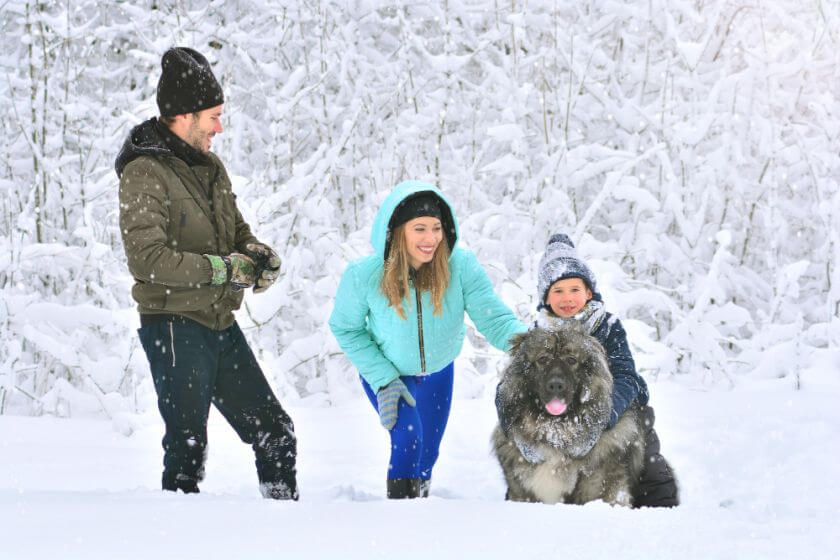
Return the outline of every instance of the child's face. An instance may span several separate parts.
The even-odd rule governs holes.
[[[580,278],[569,278],[559,280],[552,284],[548,291],[546,302],[549,306],[554,314],[562,318],[569,318],[579,313],[593,296],[592,292]]]

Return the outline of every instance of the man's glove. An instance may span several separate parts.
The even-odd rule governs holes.
[[[408,405],[412,407],[416,405],[416,401],[400,378],[397,378],[392,381],[377,391],[377,406],[382,426],[389,430],[393,428],[396,423],[399,398],[402,397]]]
[[[210,262],[213,274],[211,281],[211,285],[221,285],[229,283],[235,291],[255,285],[255,264],[248,256],[238,253],[233,253],[227,256],[204,255]]]
[[[281,262],[280,256],[268,246],[261,243],[248,243],[245,248],[245,254],[252,259],[255,265],[255,276],[254,293],[261,293],[267,290],[276,280],[279,277]]]

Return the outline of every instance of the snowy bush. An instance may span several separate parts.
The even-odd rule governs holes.
[[[1,5],[0,165],[0,248],[6,258],[0,265],[0,412],[72,414],[99,410],[113,416],[150,407],[147,365],[134,333],[137,323],[117,223],[117,182],[112,162],[130,127],[154,114],[160,54],[172,44],[191,46],[208,55],[226,92],[224,131],[213,147],[229,168],[242,212],[258,236],[284,256],[283,277],[262,296],[248,295],[238,317],[281,398],[331,403],[359,393],[357,378],[325,325],[339,277],[347,261],[367,253],[369,224],[386,191],[403,178],[420,178],[440,185],[457,207],[464,245],[477,252],[500,293],[525,321],[535,311],[536,262],[551,232],[568,231],[594,268],[608,305],[626,321],[639,365],[648,376],[678,375],[698,383],[734,383],[741,377],[791,375],[798,366],[780,368],[776,353],[808,360],[808,348],[835,353],[840,342],[840,158],[837,90],[840,5],[824,2],[705,2],[652,0],[557,2],[553,0],[461,1],[398,4],[373,0],[210,4],[199,1],[94,3],[17,0]],[[490,385],[482,377],[495,375],[501,355],[471,334],[465,353],[468,394]]]

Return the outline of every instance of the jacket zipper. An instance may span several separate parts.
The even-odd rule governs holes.
[[[419,288],[415,285],[416,302],[417,306],[418,329],[419,347],[421,367],[421,374],[426,372],[425,354],[424,351],[424,342],[422,320],[422,313],[421,296]]]

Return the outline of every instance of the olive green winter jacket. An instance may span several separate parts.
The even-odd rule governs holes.
[[[133,129],[116,162],[119,179],[120,227],[129,269],[135,280],[132,293],[141,314],[178,314],[213,329],[222,330],[234,323],[233,311],[241,306],[243,291],[234,292],[229,285],[211,285],[211,266],[204,254],[223,255],[242,251],[247,243],[258,242],[237,208],[230,180],[220,160],[212,153],[205,154],[203,165],[189,165],[172,151],[164,139],[160,124],[152,118]]]

